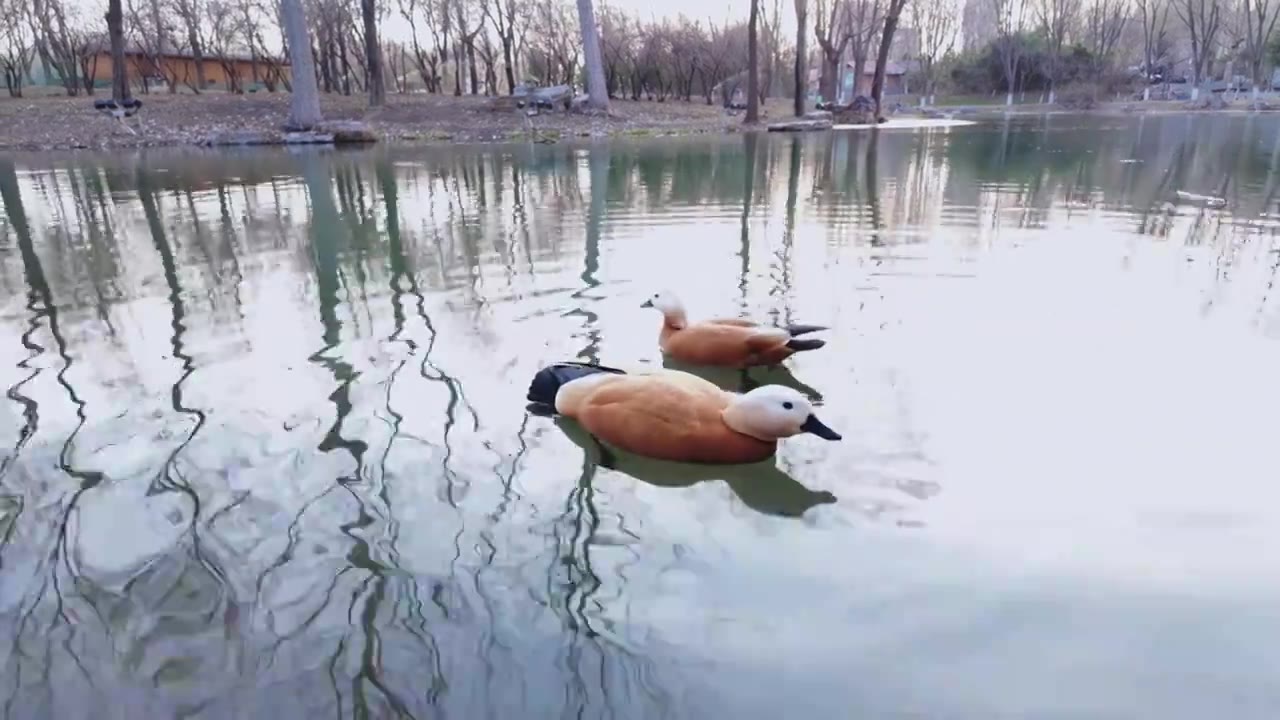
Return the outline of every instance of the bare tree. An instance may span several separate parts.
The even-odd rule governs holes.
[[[889,0],[888,8],[885,16],[883,34],[880,41],[879,49],[871,91],[877,119],[882,118],[882,103],[883,91],[886,69],[894,35],[907,0]]]
[[[605,70],[606,86],[610,98],[616,98],[622,84],[627,78],[629,68],[634,68],[636,64],[636,50],[637,40],[631,18],[615,7],[604,5],[597,16],[600,29],[600,42]]]
[[[454,47],[455,67],[457,75],[455,77],[455,95],[461,95],[464,60],[469,71],[469,92],[474,95],[479,93],[479,81],[476,62],[476,51],[475,42],[479,34],[484,30],[485,18],[482,12],[476,17],[474,0],[451,0],[450,4],[454,12],[454,22],[458,32]]]
[[[575,23],[568,5],[556,0],[540,0],[535,9],[533,35],[535,42],[528,52],[529,70],[532,76],[548,82],[573,83],[581,52],[581,23]]]
[[[1171,0],[1175,11],[1187,28],[1192,56],[1192,69],[1193,79],[1192,98],[1197,100],[1208,62],[1212,56],[1217,35],[1221,28],[1222,14],[1220,0]]]
[[[167,31],[160,0],[127,0],[129,28],[135,39],[135,46],[138,51],[132,55],[136,81],[144,93],[149,93],[152,78],[155,73],[161,74],[171,89],[176,89],[176,64],[168,64],[164,62]],[[169,72],[174,72],[174,76],[170,78]]]
[[[205,3],[206,15],[202,27],[207,34],[202,40],[216,57],[225,78],[225,88],[229,93],[243,93],[243,81],[237,56],[236,46],[242,37],[238,14],[230,0],[209,0]]]
[[[96,83],[98,58],[103,46],[100,33],[92,32],[86,29],[82,28],[73,32],[69,37],[69,45],[74,69],[72,80],[78,78],[78,83],[87,95],[94,95],[96,87]]]
[[[498,47],[494,45],[490,32],[482,32],[479,36],[479,41],[476,46],[476,51],[480,58],[483,66],[483,83],[485,95],[491,96],[497,94],[498,86],[496,68],[499,58],[499,52]]]
[[[194,67],[194,79],[186,78],[186,83],[193,91],[198,93],[204,90],[207,85],[205,76],[204,55],[204,48],[199,31],[202,19],[206,16],[205,0],[174,0],[174,6],[178,15],[182,20],[185,31],[187,48],[191,54]]]
[[[1266,0],[1244,0],[1245,27],[1246,31],[1245,46],[1250,68],[1253,87],[1253,96],[1256,100],[1265,81],[1263,71],[1269,43],[1273,35],[1277,21],[1277,16],[1280,11],[1280,1]]]
[[[432,0],[398,0],[400,14],[409,24],[411,46],[414,64],[428,92],[439,93],[442,88],[440,65],[447,57],[447,47],[442,46],[441,29],[436,10],[438,4]],[[420,27],[424,27],[429,32],[432,44],[429,49],[423,45],[420,36]]]
[[[806,46],[807,28],[807,0],[794,0],[794,4],[797,23],[797,34],[794,66],[793,109],[796,117],[802,117],[805,113],[805,92],[807,84],[807,50]]]
[[[861,81],[864,75],[868,58],[880,37],[884,25],[885,11],[883,0],[847,0],[846,20],[850,39],[850,53],[854,66],[853,72],[855,85]]]
[[[1013,105],[1013,95],[1023,51],[1021,34],[1025,27],[1025,0],[991,0],[995,15],[997,36],[995,42],[1000,59],[1002,70],[1006,84],[1006,106]]]
[[[31,8],[24,0],[0,0],[0,66],[3,70],[6,88],[10,97],[22,97],[23,81],[36,54],[36,45],[31,27],[23,16]]]
[[[1169,0],[1135,0],[1138,16],[1142,24],[1144,69],[1144,78],[1148,81],[1144,88],[1144,100],[1150,100],[1150,79],[1158,64],[1164,61],[1164,49],[1167,44],[1166,28],[1170,7]]]
[[[696,92],[710,104],[718,93],[723,102],[737,90],[747,91],[750,34],[747,19],[719,24],[694,21],[684,16],[644,23],[622,11],[605,6],[597,17],[606,90],[610,97],[658,100],[681,98],[688,102]],[[533,5],[532,32],[527,47],[518,31],[515,46],[528,77],[539,82],[571,84],[579,68],[582,49],[578,33],[562,31],[576,23],[560,11],[574,6],[554,0],[541,0]],[[766,73],[765,36],[760,31],[765,24],[765,8],[758,6],[757,29],[757,97],[763,105],[766,88],[762,87]]]
[[[1101,80],[1110,67],[1115,54],[1116,47],[1125,30],[1129,20],[1130,8],[1126,0],[1092,0],[1085,14],[1085,29],[1084,36],[1087,48],[1090,52],[1093,76],[1097,80]]]
[[[69,20],[66,5],[59,0],[33,0],[30,22],[33,27],[33,33],[41,36],[46,53],[44,59],[60,77],[67,94],[73,96],[79,94],[81,87],[83,53],[81,49],[87,35],[74,27]],[[92,93],[93,82],[90,76],[85,85],[86,92]]]
[[[1063,49],[1069,34],[1078,22],[1081,6],[1081,0],[1038,0],[1038,18],[1040,30],[1045,40],[1047,62],[1046,73],[1049,83],[1048,103],[1053,104],[1056,100],[1056,91]]]
[[[526,4],[518,0],[484,0],[484,11],[495,29],[502,50],[508,94],[514,93],[515,83],[515,44],[518,25],[527,23]]]
[[[279,42],[277,50],[267,43],[262,31],[268,20],[275,29],[281,27],[279,3],[269,0],[233,0],[239,5],[242,18],[242,23],[253,61],[253,73],[255,81],[263,84],[269,92],[275,92],[281,85],[289,92],[292,87],[289,79],[284,70],[289,53],[287,41]],[[268,13],[268,8],[273,8],[272,12]]]
[[[773,0],[773,7],[771,11],[766,12],[765,6],[761,6],[761,17],[762,37],[766,54],[762,76],[761,90],[760,95],[762,104],[770,96],[777,92],[778,74],[781,63],[783,39],[781,33],[782,0]]]
[[[819,84],[819,93],[826,102],[834,102],[836,97],[839,72],[839,62],[851,40],[850,25],[845,16],[848,6],[840,0],[815,0],[815,36],[822,53],[822,63]]]
[[[722,93],[728,92],[728,85],[722,85],[722,81],[731,74],[729,70],[733,63],[730,56],[732,43],[729,37],[729,30],[727,20],[723,28],[709,22],[709,37],[694,37],[690,35],[683,38],[687,47],[693,47],[698,57],[697,69],[703,95],[708,105],[712,104],[715,90],[719,85]],[[722,102],[727,105],[728,97],[722,97]]]
[[[401,44],[393,41],[384,41],[381,51],[389,91],[399,94],[404,94],[408,91],[405,82],[410,65],[407,49]]]
[[[125,38],[122,0],[108,0],[108,7],[105,17],[108,29],[112,59],[112,81],[113,99],[118,103],[122,103],[130,98],[127,70],[125,62]]]
[[[609,101],[605,79],[597,26],[595,20],[592,0],[577,0],[578,15],[581,28],[587,92],[589,98],[588,105],[597,111],[608,111]]]
[[[917,0],[911,3],[911,21],[919,36],[919,51],[918,60],[925,87],[921,100],[922,104],[932,104],[936,93],[938,61],[950,52],[954,46],[956,35],[956,27],[959,11],[956,0]]]
[[[307,25],[307,19],[300,0],[281,0],[282,30],[289,47],[292,75],[292,89],[290,111],[287,126],[298,129],[312,129],[322,121],[314,61]]]
[[[384,76],[380,42],[378,36],[377,8],[374,0],[361,0],[366,72],[370,107],[379,107],[385,105],[386,99],[385,80]]]
[[[750,8],[748,29],[748,46],[747,107],[745,119],[746,123],[753,124],[759,122],[759,87],[758,36],[759,14],[759,0],[750,0]]]

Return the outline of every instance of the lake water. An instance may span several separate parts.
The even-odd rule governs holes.
[[[1280,718],[1280,488],[1275,435],[1280,404],[1280,121],[1271,117],[1100,118],[1059,116],[949,128],[627,141],[610,144],[317,152],[167,152],[0,158],[0,385],[8,390],[0,415],[0,690],[5,718],[712,718]],[[562,359],[658,365],[657,315],[638,305],[657,288],[673,289],[696,315],[829,324],[827,348],[791,359],[785,372],[714,375],[731,389],[774,380],[807,388],[844,442],[795,437],[765,466],[712,470],[600,468],[594,446],[571,427],[526,412],[525,388],[540,365]],[[1226,198],[1223,210],[1177,201],[1176,189]]]

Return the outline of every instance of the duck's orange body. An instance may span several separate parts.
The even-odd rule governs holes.
[[[610,444],[627,451],[653,458],[683,462],[729,464],[759,462],[776,453],[776,442],[762,440],[734,431],[724,423],[723,413],[734,396],[695,376],[667,371],[646,376],[604,375],[578,381],[562,390],[556,401],[557,412],[576,420],[591,434]]]
[[[670,357],[690,364],[742,368],[755,366],[778,364],[798,351],[788,345],[793,339],[789,332],[780,328],[761,327],[748,320],[728,319],[716,319],[678,328],[664,322],[659,337],[659,347]]]
[[[745,319],[716,319],[690,324],[680,300],[670,293],[658,292],[641,306],[659,309],[663,315],[663,323],[659,336],[659,346],[667,356],[678,361],[695,365],[741,368],[777,365],[797,352],[815,350],[824,346],[824,341],[798,337],[827,328],[814,325],[790,325],[786,327],[767,327]]]

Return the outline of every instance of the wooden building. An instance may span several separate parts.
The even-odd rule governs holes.
[[[290,68],[287,61],[236,55],[224,56],[206,53],[200,62],[204,72],[204,89],[216,88],[236,92],[275,88],[289,77]],[[173,83],[180,89],[197,87],[197,64],[193,54],[184,51],[166,52],[158,56],[130,47],[126,52],[127,71],[130,83],[136,87],[145,83],[152,88],[166,88]],[[88,69],[98,86],[109,87],[112,79],[113,63],[109,47],[98,51],[90,61]]]

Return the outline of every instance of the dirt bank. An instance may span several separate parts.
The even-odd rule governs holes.
[[[491,111],[488,98],[419,95],[391,96],[386,107],[370,111],[363,97],[326,96],[321,100],[326,120],[364,120],[387,142],[484,142],[531,139],[549,141],[570,137],[681,134],[735,131],[741,127],[741,115],[727,115],[722,109],[699,102],[641,102],[615,101],[609,117],[553,112],[530,118],[515,110]],[[25,150],[74,149],[101,149],[199,144],[212,135],[248,131],[274,132],[287,116],[287,94],[236,95],[209,93],[201,95],[142,95],[143,109],[130,123],[138,133],[133,135],[115,120],[94,110],[92,98],[41,97],[0,100],[0,149]],[[781,101],[770,103],[779,114],[786,113]]]

